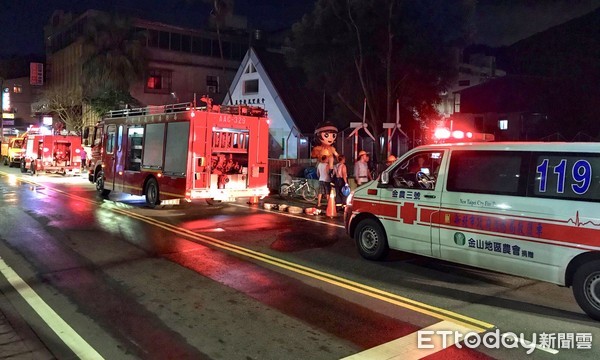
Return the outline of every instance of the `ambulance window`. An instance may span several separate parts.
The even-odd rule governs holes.
[[[483,151],[452,151],[450,158],[450,163],[448,172],[447,191],[478,193],[484,193],[504,195],[524,195],[523,186],[523,176],[521,176],[524,153],[518,152]]]
[[[442,159],[442,153],[438,152],[421,152],[417,153],[396,165],[391,171],[392,175],[392,186],[399,188],[403,188],[434,189],[438,170]]]
[[[106,153],[111,155],[114,151],[116,132],[116,126],[112,125],[108,127],[107,132]]]
[[[530,189],[534,196],[567,199],[598,201],[600,200],[600,156],[597,154],[567,153],[536,153],[532,158],[534,168],[529,172],[534,175]]]

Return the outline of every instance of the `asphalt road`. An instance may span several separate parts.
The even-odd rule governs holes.
[[[367,359],[401,358],[520,359],[586,359],[600,357],[600,332],[598,323],[586,317],[576,304],[569,289],[545,283],[460,266],[394,251],[384,263],[362,260],[341,226],[341,217],[294,215],[243,203],[208,205],[202,204],[154,209],[145,208],[141,198],[112,193],[108,200],[98,198],[92,185],[82,178],[21,175],[17,169],[0,168],[0,259],[1,308],[12,320],[14,335],[29,341],[29,357],[41,346],[55,358],[155,359],[338,359],[348,357]],[[437,342],[433,349],[417,349],[429,341],[423,330],[472,333],[472,340],[501,333],[510,348],[488,349],[483,343],[470,349],[464,342],[443,349],[439,333],[430,337]],[[529,340],[552,339],[551,349],[540,345],[527,355],[528,342],[516,346],[506,339],[512,332]],[[0,357],[9,358],[4,347],[0,344]]]

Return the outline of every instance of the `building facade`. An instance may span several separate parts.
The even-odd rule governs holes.
[[[130,89],[131,95],[143,106],[193,102],[195,97],[209,95],[216,103],[220,103],[248,47],[247,29],[222,29],[221,34],[222,58],[216,31],[188,29],[137,18],[133,18],[134,29],[145,34],[145,46],[147,57],[147,66],[143,80],[133,84]],[[99,16],[100,12],[93,10],[89,10],[79,16],[61,11],[55,11],[45,29],[46,49],[46,78],[48,86],[64,86],[82,93],[82,35],[87,22],[93,17]],[[84,108],[83,113],[85,125],[93,125],[98,118]],[[245,25],[245,21],[237,21],[238,25]]]

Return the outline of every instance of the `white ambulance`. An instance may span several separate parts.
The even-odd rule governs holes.
[[[382,173],[379,179],[359,187],[349,198],[344,217],[347,234],[355,239],[359,253],[365,258],[375,260],[385,258],[389,248],[572,287],[577,303],[592,318],[600,321],[600,143],[547,143],[499,142],[470,144],[440,144],[418,147],[405,154]]]

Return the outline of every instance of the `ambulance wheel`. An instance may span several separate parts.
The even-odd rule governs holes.
[[[365,219],[358,224],[355,235],[356,244],[360,255],[364,258],[371,260],[383,260],[387,255],[389,248],[385,233],[380,223],[373,219]]]
[[[95,183],[97,192],[103,197],[107,197],[109,195],[110,191],[110,190],[105,189],[104,176],[104,175],[103,171],[101,171],[97,174]]]
[[[596,320],[600,320],[600,260],[594,260],[586,263],[580,266],[574,274],[572,286],[575,299],[584,312],[590,317]]]
[[[154,208],[159,205],[160,205],[159,194],[159,189],[157,181],[153,178],[150,178],[146,184],[145,193],[146,198],[146,202],[149,207]]]
[[[27,171],[26,167],[26,163],[25,160],[21,160],[20,167],[21,173],[26,173]]]

